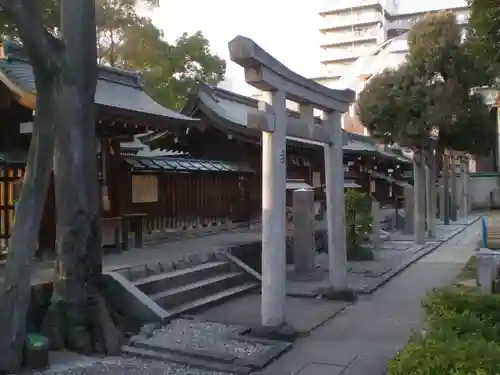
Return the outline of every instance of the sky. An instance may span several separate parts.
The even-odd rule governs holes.
[[[212,50],[228,62],[227,81],[223,87],[245,95],[251,95],[254,91],[245,83],[242,69],[229,60],[227,43],[237,35],[249,37],[280,61],[296,72],[307,77],[316,77],[321,75],[320,66],[320,52],[321,36],[319,29],[322,20],[318,13],[325,3],[337,4],[342,3],[354,4],[364,0],[188,0],[182,1],[160,0],[160,7],[150,14],[157,26],[163,29],[167,41],[173,41],[184,32],[193,33],[201,29],[210,42]],[[415,12],[415,8],[428,10],[465,4],[465,0],[398,0],[398,9]],[[381,0],[381,3],[391,3],[395,0]]]
[[[229,61],[228,42],[238,35],[249,37],[283,63],[296,72],[303,75],[312,76],[319,72],[320,44],[319,40],[320,34],[318,30],[319,20],[318,11],[321,0],[250,0],[192,0],[182,1],[160,0],[160,8],[155,10],[151,15],[156,25],[162,28],[168,41],[173,41],[184,32],[193,33],[201,29],[210,42],[212,50],[228,62],[226,88],[249,96],[253,91],[244,81],[243,69]]]

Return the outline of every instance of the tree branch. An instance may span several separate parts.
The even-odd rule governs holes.
[[[7,15],[17,26],[21,40],[22,40],[34,69],[38,69],[45,73],[52,74],[60,70],[61,61],[59,57],[64,45],[62,41],[50,33],[43,23],[42,11],[40,7],[40,1],[36,0],[0,0],[0,6]]]

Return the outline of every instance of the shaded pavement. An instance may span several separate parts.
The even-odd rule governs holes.
[[[385,374],[387,362],[397,354],[398,350],[404,347],[414,330],[419,329],[423,318],[421,303],[427,292],[437,287],[441,287],[452,283],[477,246],[481,228],[479,220],[460,234],[442,245],[435,251],[421,259],[373,294],[361,297],[357,303],[349,306],[339,314],[311,332],[309,336],[298,340],[293,349],[257,374],[264,375],[380,375]]]

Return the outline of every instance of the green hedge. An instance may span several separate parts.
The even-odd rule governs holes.
[[[500,374],[500,297],[496,295],[490,296],[482,296],[471,290],[459,287],[453,287],[435,291],[425,299],[424,305],[427,315],[427,324],[425,333],[415,339],[400,352],[394,360],[390,362],[387,375],[489,375]]]

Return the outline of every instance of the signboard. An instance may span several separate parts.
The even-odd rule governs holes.
[[[158,201],[158,177],[155,175],[132,175],[132,203],[152,203]]]

